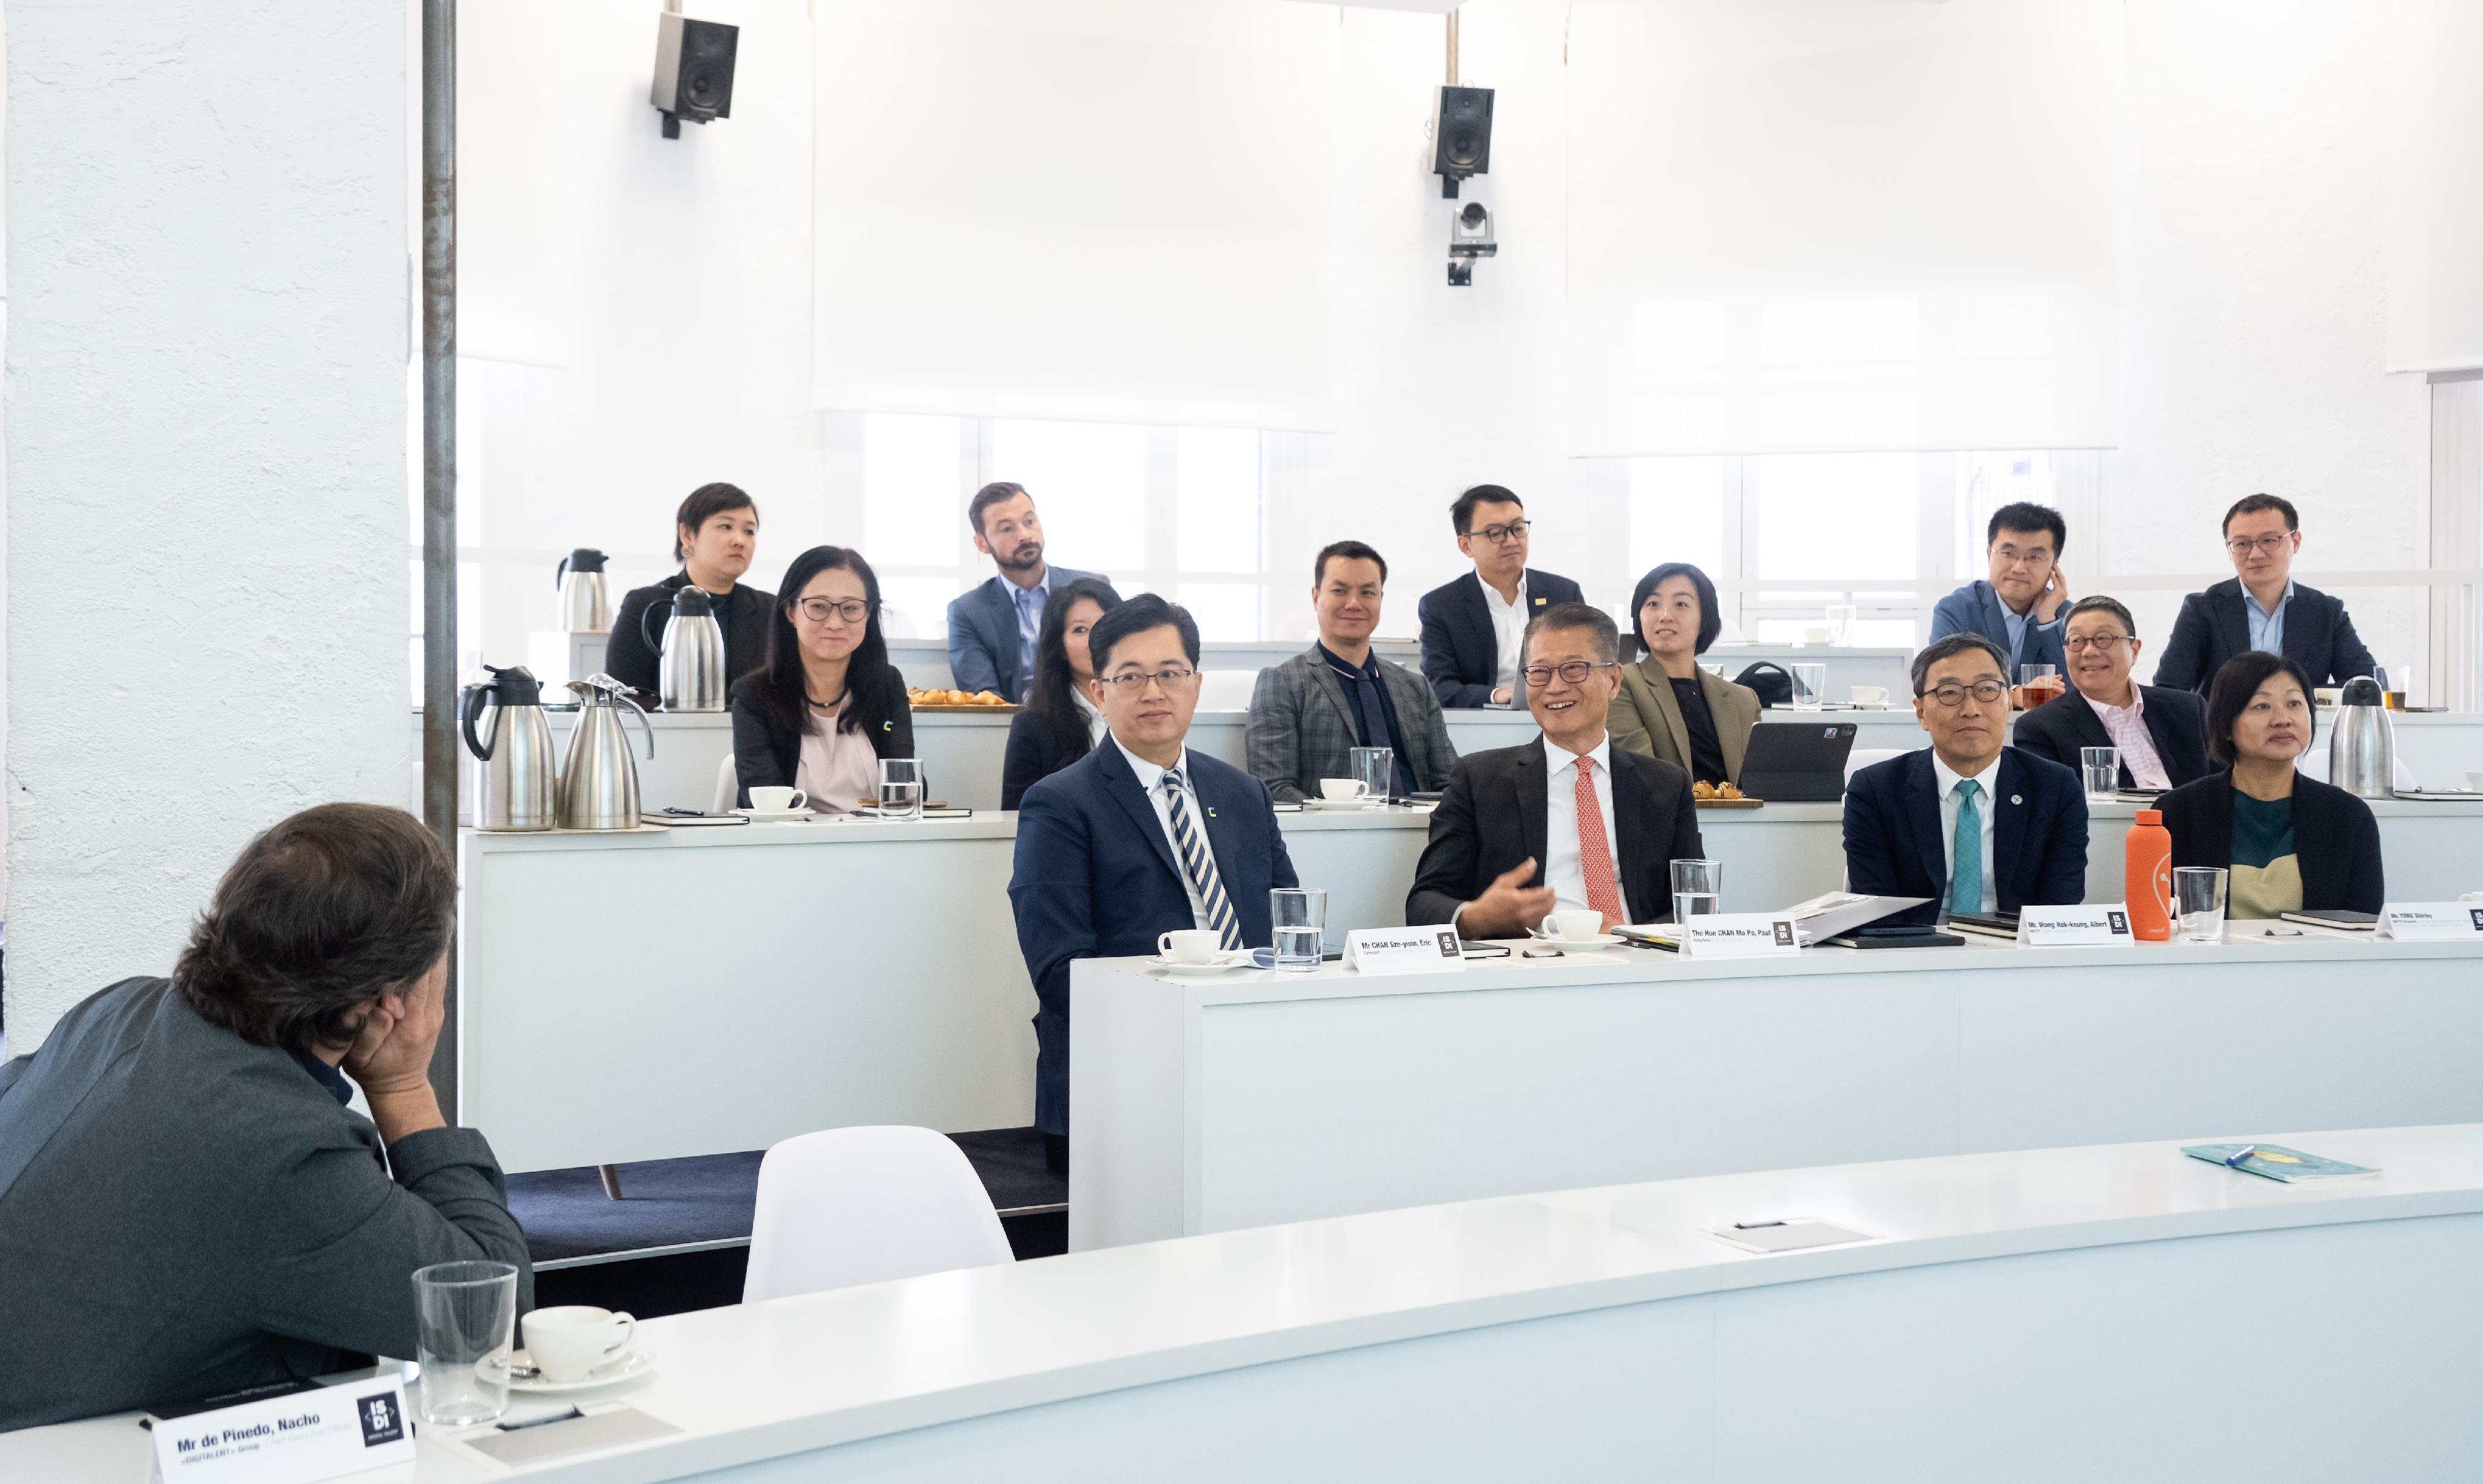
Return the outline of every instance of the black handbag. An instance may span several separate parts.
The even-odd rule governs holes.
[[[1789,674],[1777,664],[1766,661],[1756,661],[1748,666],[1734,677],[1734,683],[1748,688],[1756,693],[1764,708],[1791,706],[1792,683]]]

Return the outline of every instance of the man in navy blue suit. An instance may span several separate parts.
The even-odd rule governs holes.
[[[953,687],[968,692],[989,691],[1014,702],[1025,701],[1031,686],[1035,645],[1050,595],[1079,580],[1105,580],[1093,573],[1046,566],[1043,531],[1030,496],[1016,483],[995,482],[978,490],[967,512],[977,550],[991,556],[998,570],[996,575],[952,600],[947,611],[948,654]]]
[[[2022,500],[2002,506],[1990,517],[1987,528],[1988,579],[1975,579],[1937,600],[1929,636],[1935,642],[1955,633],[1979,633],[2008,656],[2013,680],[2018,665],[2039,663],[2064,670],[2063,619],[2070,600],[2066,576],[2058,564],[2066,544],[2066,522],[2056,509]]]
[[[1297,885],[1265,783],[1241,769],[1185,747],[1200,693],[1198,629],[1188,611],[1153,594],[1140,594],[1104,615],[1089,631],[1090,691],[1110,730],[1082,759],[1032,785],[1021,803],[1010,893],[1021,948],[1038,995],[1036,1123],[1055,1171],[1066,1173],[1069,1119],[1070,967],[1077,959],[1154,954],[1162,932],[1196,928],[1217,932],[1228,950],[1271,945],[1269,889]]]
[[[1933,899],[1889,920],[1925,923],[1946,915],[2018,912],[2023,906],[2076,905],[2084,896],[2088,820],[2081,781],[2071,770],[2002,744],[2011,693],[2007,660],[1995,644],[1978,633],[1958,633],[1934,642],[1917,654],[1911,667],[1916,714],[1933,746],[1859,770],[1849,783],[1843,809],[1849,889],[1867,894]]]
[[[1475,562],[1474,570],[1426,594],[1418,602],[1422,669],[1445,709],[1524,705],[1517,696],[1517,672],[1527,624],[1559,604],[1583,602],[1582,590],[1572,579],[1528,568],[1530,525],[1518,495],[1502,486],[1482,485],[1467,490],[1453,504],[1451,514],[1460,550]]]
[[[2303,543],[2298,513],[2289,500],[2257,492],[2235,502],[2225,517],[2223,541],[2237,576],[2185,596],[2153,678],[2156,685],[2205,693],[2223,665],[2236,654],[2255,650],[2277,653],[2297,663],[2314,688],[2375,674],[2376,660],[2359,636],[2340,599],[2292,580],[2289,570]]]

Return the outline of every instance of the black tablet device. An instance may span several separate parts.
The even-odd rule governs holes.
[[[1820,720],[1807,722],[1764,721],[1750,731],[1737,786],[1748,797],[1770,802],[1836,802],[1844,796],[1845,767],[1858,730],[1855,723]]]

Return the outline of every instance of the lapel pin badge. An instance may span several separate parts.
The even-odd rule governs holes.
[[[2010,798],[2010,803],[2014,806],[2017,806],[2022,804],[2022,797],[2018,795],[2013,794]]]

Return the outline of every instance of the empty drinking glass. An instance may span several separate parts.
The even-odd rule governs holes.
[[[1830,632],[1829,644],[1841,647],[1851,645],[1857,613],[1856,604],[1828,604],[1825,610]]]
[[[1386,808],[1393,792],[1395,766],[1393,747],[1354,747],[1349,754],[1351,775],[1362,786],[1365,808]]]
[[[1672,917],[1675,924],[1685,923],[1692,916],[1721,913],[1722,861],[1676,858],[1669,862],[1673,906]]]
[[[1269,892],[1275,969],[1290,972],[1316,972],[1322,965],[1326,892],[1323,888],[1274,888]]]
[[[412,1274],[417,1312],[417,1358],[420,1369],[419,1409],[422,1421],[444,1427],[461,1427],[495,1420],[508,1410],[509,1360],[517,1315],[517,1268],[498,1261],[467,1260],[430,1265]]]
[[[2117,795],[2120,762],[2117,747],[2083,747],[2080,754],[2086,797],[2092,802],[2110,802]]]
[[[2217,942],[2222,941],[2227,900],[2228,873],[2224,867],[2177,867],[2173,870],[2175,902],[2178,917],[2179,940],[2192,942]]]
[[[1791,708],[1799,710],[1817,710],[1822,708],[1826,682],[1827,667],[1824,662],[1797,662],[1786,666],[1791,681]]]
[[[885,758],[880,761],[879,808],[882,818],[900,820],[919,820],[921,816],[922,802],[921,762],[913,758]]]

